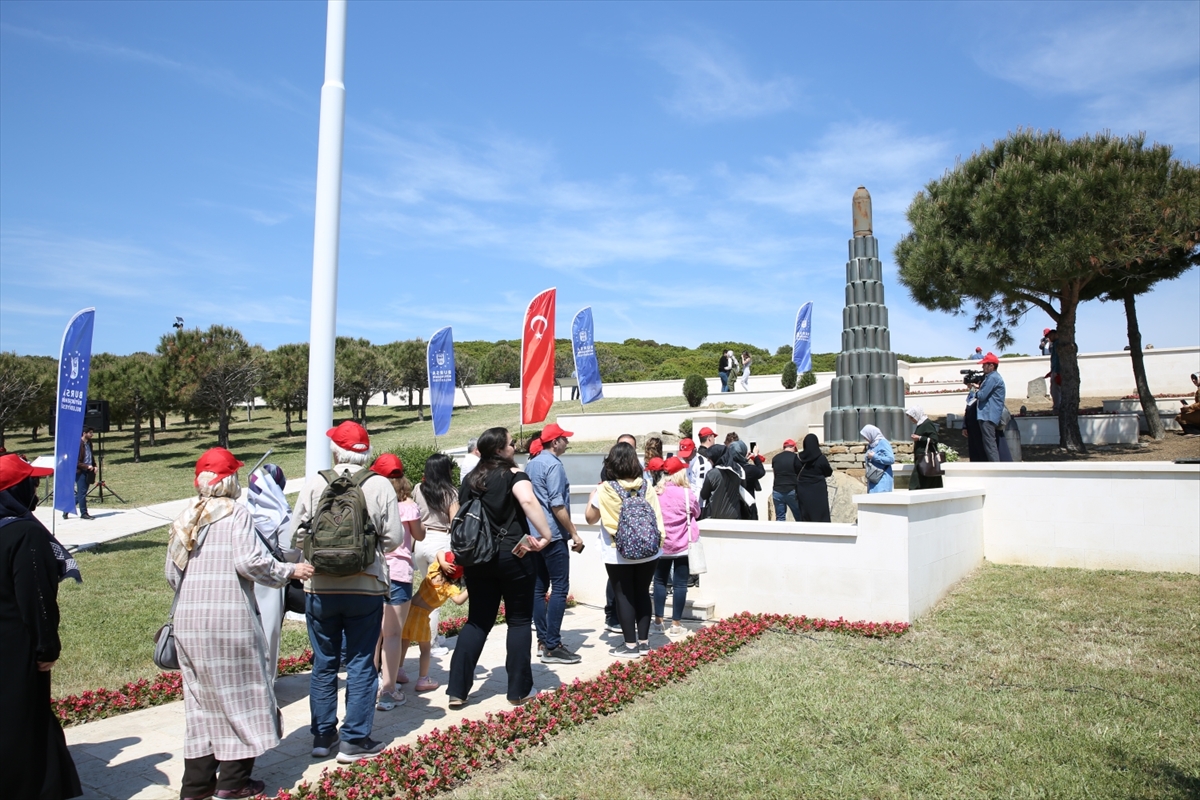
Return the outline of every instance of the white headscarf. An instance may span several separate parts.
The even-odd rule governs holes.
[[[906,415],[912,419],[918,426],[928,419],[928,418],[922,407],[918,406],[912,406],[905,410]]]
[[[884,440],[885,438],[881,430],[877,427],[873,425],[865,425],[860,432],[860,435],[866,439],[869,447],[874,447],[880,440]]]
[[[265,474],[260,470],[251,475],[249,488],[244,499],[245,505],[251,514],[256,531],[275,548],[279,548],[279,537],[281,532],[286,532],[289,528],[291,510],[282,489],[273,477]]]

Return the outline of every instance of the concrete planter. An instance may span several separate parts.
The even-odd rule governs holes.
[[[1095,445],[1120,444],[1136,444],[1138,440],[1139,423],[1137,413],[1085,415],[1079,417],[1080,430],[1084,444]],[[1013,418],[1017,422],[1023,445],[1056,445],[1060,442],[1058,417],[1054,416],[1018,416]]]

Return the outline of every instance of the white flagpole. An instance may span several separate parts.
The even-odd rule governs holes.
[[[325,80],[321,90],[311,304],[308,404],[308,419],[306,439],[306,475],[312,476],[329,467],[331,455],[325,433],[332,424],[334,357],[336,327],[337,283],[345,103],[345,88],[344,84],[347,0],[328,0],[325,66]]]

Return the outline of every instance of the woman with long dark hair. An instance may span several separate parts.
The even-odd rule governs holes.
[[[431,564],[437,562],[437,553],[450,551],[449,526],[458,509],[458,490],[452,482],[453,459],[443,453],[434,453],[425,463],[422,481],[413,488],[412,499],[420,509],[420,520],[425,532],[425,538],[416,542],[413,552],[413,575],[422,577],[426,575]],[[440,645],[438,630],[441,614],[435,609],[430,616],[432,651],[434,655],[445,655],[446,649],[437,649]],[[398,677],[400,683],[408,683],[407,675],[401,667]]]
[[[550,542],[551,534],[528,477],[513,461],[514,443],[506,428],[487,429],[478,439],[480,462],[463,482],[457,500],[462,505],[479,496],[493,531],[503,530],[497,555],[488,563],[464,567],[464,578],[470,597],[468,621],[460,633],[451,662],[447,692],[451,709],[463,707],[471,690],[477,663],[503,600],[506,614],[508,701],[517,706],[534,697],[531,661],[535,568],[534,560],[523,558],[531,551],[540,551]],[[530,524],[537,530],[538,538],[529,536]]]
[[[658,494],[647,487],[635,449],[626,442],[618,442],[610,451],[605,461],[605,472],[609,480],[603,483],[593,492],[585,512],[585,518],[589,524],[601,523],[600,552],[615,594],[616,609],[625,644],[612,648],[609,655],[622,658],[637,658],[649,650],[648,642],[652,607],[649,592],[650,583],[660,556],[664,529]],[[643,498],[653,511],[658,533],[658,550],[648,557],[626,558],[617,549],[616,536],[623,505]]]

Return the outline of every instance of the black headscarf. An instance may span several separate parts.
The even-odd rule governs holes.
[[[818,438],[815,434],[810,433],[806,435],[803,441],[803,448],[799,455],[800,461],[806,464],[815,462],[822,454],[819,443]]]
[[[59,580],[61,581],[69,577],[82,584],[82,579],[78,564],[67,551],[32,513],[37,504],[37,482],[32,478],[26,478],[20,482],[4,490],[0,490],[0,529],[11,523],[21,520],[29,520],[42,530],[49,539],[58,566]]]

